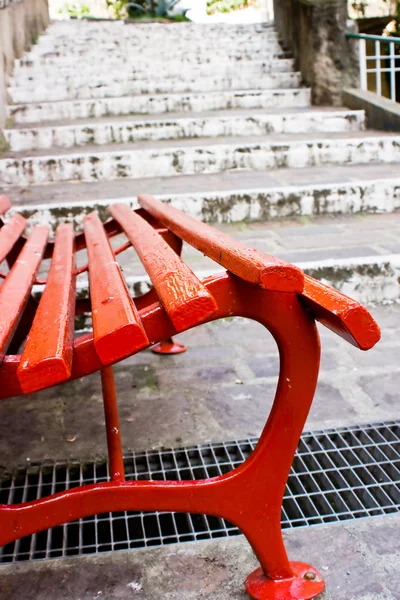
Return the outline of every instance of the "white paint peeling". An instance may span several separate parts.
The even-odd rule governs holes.
[[[68,148],[90,144],[97,145],[116,143],[132,143],[136,142],[205,137],[254,136],[269,134],[296,133],[323,133],[357,131],[364,129],[365,123],[365,111],[349,111],[301,113],[303,118],[299,119],[298,113],[247,116],[227,115],[215,117],[148,120],[137,120],[115,123],[87,123],[80,125],[70,125],[58,127],[45,127],[26,129],[10,129],[3,132],[11,151],[17,152],[38,149],[49,149],[53,147]]]
[[[79,71],[79,77],[78,82],[84,78],[86,81],[100,78],[109,77],[110,70],[118,68],[119,77],[133,77],[137,79],[150,79],[162,72],[164,77],[190,76],[197,77],[231,75],[239,68],[247,73],[261,74],[273,72],[291,72],[293,68],[293,59],[267,60],[240,60],[240,64],[236,58],[231,60],[218,56],[212,61],[200,61],[201,56],[192,62],[187,60],[173,61],[165,63],[160,60],[145,60],[131,63],[118,61],[113,57],[100,62],[94,58],[84,63]],[[34,67],[21,67],[14,69],[11,85],[17,87],[29,87],[34,82],[52,79],[54,85],[62,85],[63,83],[74,84],[78,75],[75,62],[71,62],[64,66],[57,64],[50,66],[40,64]]]
[[[314,138],[298,141],[276,141],[247,144],[232,143],[152,149],[144,149],[73,154],[19,158],[8,158],[0,160],[0,175],[4,185],[26,185],[73,181],[100,181],[127,178],[166,177],[184,174],[219,173],[229,169],[263,171],[285,167],[296,168],[331,165],[400,163],[400,136],[384,136],[386,137]]]
[[[98,99],[88,99],[54,102],[33,103],[9,106],[9,117],[17,123],[33,123],[43,121],[54,121],[83,119],[134,114],[157,114],[179,112],[194,112],[231,109],[288,108],[296,107],[300,108],[310,106],[310,90],[305,88],[300,89],[274,90],[256,90],[236,91],[232,90],[202,93],[177,93],[162,95],[145,95]]]
[[[323,184],[224,191],[214,191],[194,193],[156,196],[161,201],[170,203],[177,208],[194,217],[207,222],[230,223],[245,221],[257,221],[294,216],[309,216],[333,214],[388,213],[400,209],[400,178],[369,181],[358,180],[343,184]],[[29,217],[29,229],[35,225],[48,225],[53,236],[57,225],[67,222],[73,223],[75,230],[80,232],[83,228],[83,217],[93,210],[103,212],[112,204],[122,201],[134,210],[139,207],[136,196],[131,198],[113,198],[101,201],[94,200],[84,203],[72,202],[62,205],[58,203],[20,206],[12,208],[8,215],[20,212]]]
[[[8,87],[13,103],[23,103],[28,95],[31,102],[45,102],[71,99],[108,98],[137,94],[201,92],[209,91],[235,89],[257,89],[296,88],[300,86],[301,80],[301,73],[267,73],[257,76],[253,73],[247,73],[239,70],[231,74],[227,74],[195,77],[191,73],[189,78],[185,75],[167,78],[155,76],[146,80],[137,80],[131,76],[121,77],[117,74],[113,76],[93,78],[88,82],[86,77],[80,79],[77,77],[72,81],[49,86],[47,80],[32,81],[23,88],[12,86]]]

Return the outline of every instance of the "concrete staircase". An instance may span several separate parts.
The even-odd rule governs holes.
[[[55,225],[62,219],[73,219],[80,228],[83,214],[96,207],[105,217],[104,206],[121,199],[135,207],[137,193],[152,193],[203,220],[216,223],[255,222],[279,218],[391,212],[400,207],[400,136],[367,130],[363,111],[311,107],[309,90],[301,86],[301,75],[295,72],[289,53],[279,45],[273,24],[256,25],[140,24],[73,21],[53,23],[37,45],[17,64],[9,91],[9,128],[4,132],[10,150],[0,156],[0,186],[22,212],[34,215],[33,221]],[[360,264],[370,264],[370,257],[360,257],[360,251],[354,253]],[[357,220],[348,231],[348,235],[357,237]],[[232,234],[243,238],[240,227],[231,227]],[[257,223],[258,235],[268,237],[269,223],[261,234]],[[386,258],[388,249],[381,247],[376,251]],[[397,275],[397,265],[391,274],[391,286]],[[327,238],[325,257],[333,246]],[[254,234],[247,241],[253,245]]]

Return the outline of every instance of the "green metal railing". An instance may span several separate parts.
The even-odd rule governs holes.
[[[345,37],[359,40],[360,85],[361,89],[365,90],[369,90],[369,84],[373,84],[375,79],[375,91],[378,95],[384,96],[382,83],[387,79],[390,99],[397,102],[397,89],[398,85],[397,81],[400,76],[400,37],[393,37],[351,33],[347,33]],[[368,54],[367,41],[373,42],[374,54]],[[368,74],[376,75],[372,81]]]

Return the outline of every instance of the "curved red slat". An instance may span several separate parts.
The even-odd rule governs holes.
[[[304,302],[310,309],[315,319],[317,320],[353,345],[363,350],[367,350],[373,347],[381,337],[380,328],[366,308],[356,301],[336,290],[308,276],[305,276],[304,287],[301,297]]]
[[[116,221],[120,224],[139,256],[169,317],[174,325],[177,331],[182,331],[202,322],[217,310],[217,304],[211,295],[190,269],[161,237],[156,230],[141,217],[124,204],[115,204],[109,207],[110,212]]]
[[[94,340],[96,351],[103,364],[111,364],[147,346],[149,342],[136,309],[132,301],[102,224],[96,213],[92,213],[84,218],[84,230],[88,255],[90,292],[92,309]]]
[[[10,272],[0,289],[0,361],[3,360],[9,344],[21,317],[27,301],[38,269],[44,253],[48,237],[48,228],[44,226],[40,226],[34,228],[12,268]]]
[[[28,393],[66,380],[70,377],[72,367],[75,301],[75,278],[73,274],[75,269],[74,236],[72,224],[64,224],[57,228],[55,239],[54,251],[46,286],[39,304],[21,359],[21,363],[17,375],[24,393]]]
[[[2,262],[7,256],[17,241],[20,237],[24,230],[26,225],[26,220],[20,214],[16,213],[8,222],[1,227],[0,232],[0,262]]]
[[[8,211],[11,207],[12,206],[11,203],[8,198],[4,195],[0,195],[0,215],[2,215]]]
[[[246,281],[257,284],[266,290],[299,293],[303,290],[304,276],[300,269],[284,261],[269,255],[247,247],[229,236],[183,213],[172,206],[164,204],[150,196],[141,195],[138,200],[141,206],[178,236],[233,273]]]

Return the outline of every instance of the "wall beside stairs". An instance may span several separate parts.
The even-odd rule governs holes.
[[[349,27],[354,25],[348,20],[348,5],[347,0],[274,0],[275,23],[279,34],[284,43],[292,52],[295,59],[296,67],[301,73],[305,84],[312,88],[312,103],[316,105],[328,105],[339,106],[343,105],[342,96],[343,89],[347,87],[359,87],[358,62],[357,54],[352,41],[345,38],[345,34]]]
[[[6,116],[6,86],[8,77],[11,73],[13,68],[15,59],[21,57],[25,51],[29,49],[37,40],[38,36],[45,30],[49,23],[49,17],[48,0],[24,0],[21,2],[13,2],[4,8],[0,8],[0,129],[5,126]]]

